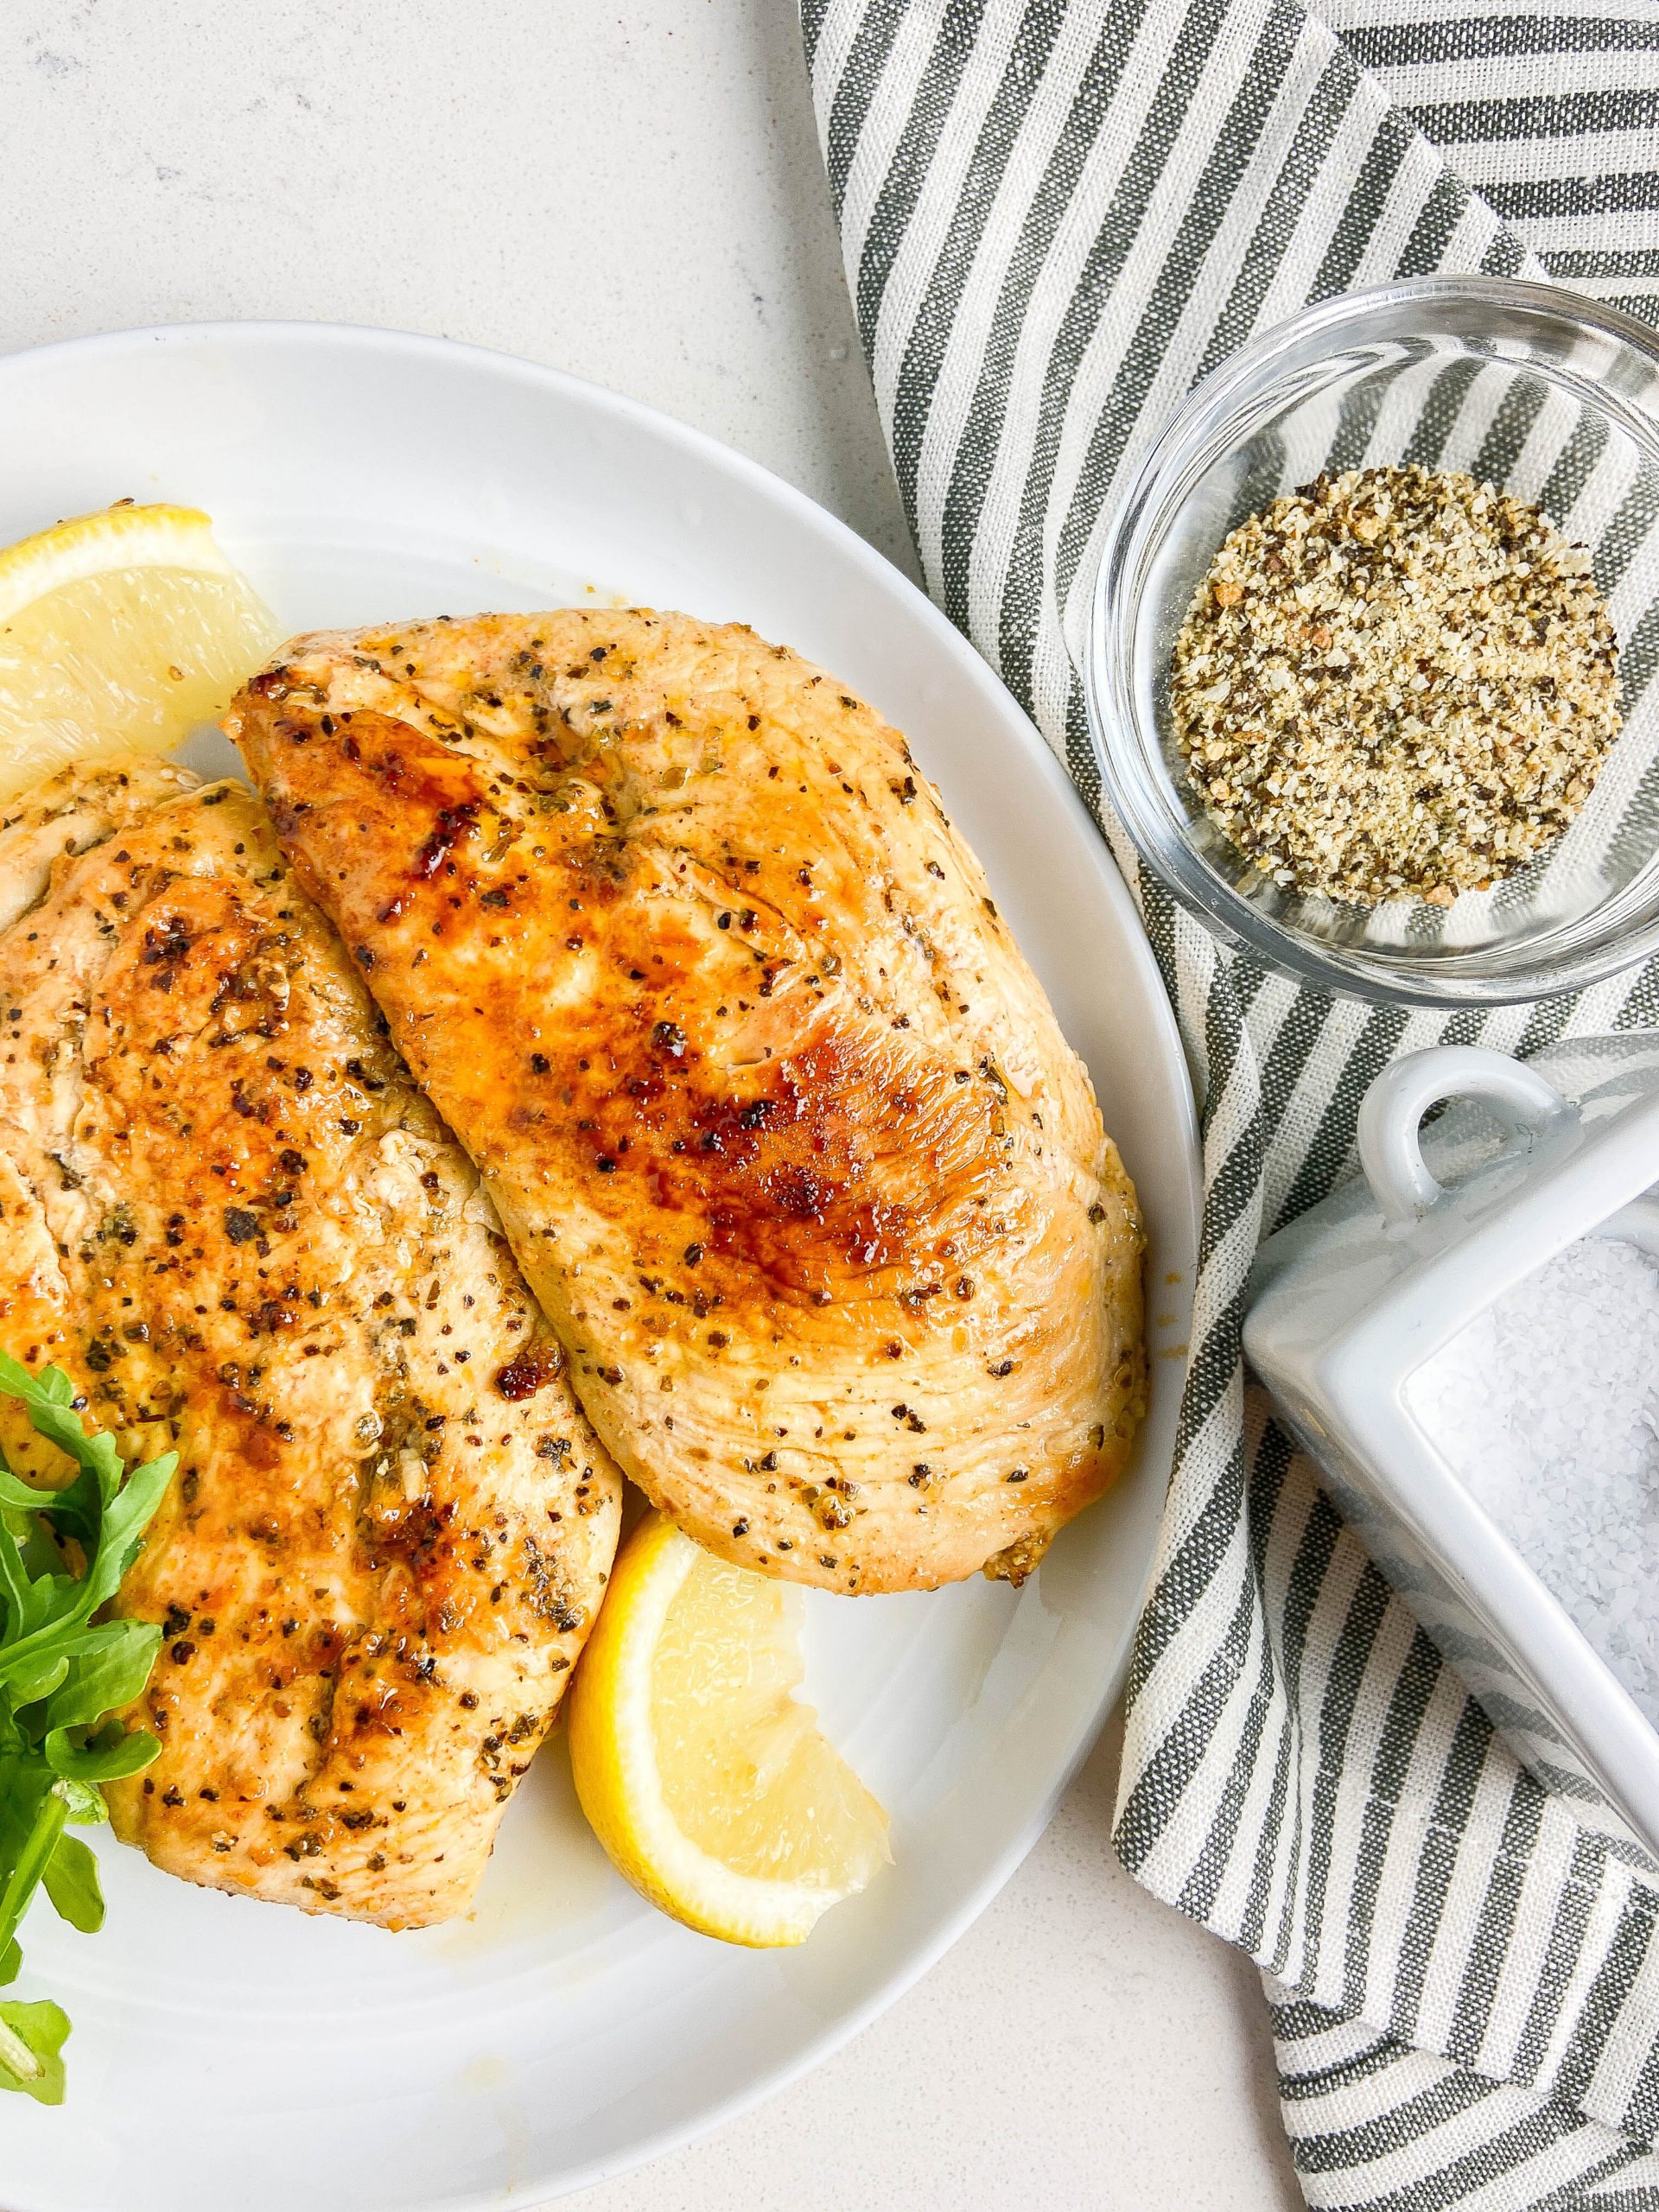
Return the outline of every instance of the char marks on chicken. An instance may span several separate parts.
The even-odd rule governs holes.
[[[0,1339],[33,1370],[56,1362],[131,1458],[177,1449],[180,1467],[116,1605],[164,1630],[149,1688],[126,1717],[160,1737],[156,1762],[107,1790],[117,1831],[172,1873],[226,1890],[398,1926],[440,1920],[467,1906],[506,1802],[550,1720],[601,1599],[617,1535],[620,1479],[570,1393],[562,1357],[514,1263],[474,1168],[412,1081],[329,924],[303,894],[251,794],[138,757],[67,771],[14,808],[0,834]],[[48,1483],[61,1468],[7,1401],[0,1427],[13,1465]]]
[[[623,1469],[690,1535],[733,1562],[845,1592],[928,1587],[982,1570],[1020,1580],[1055,1532],[1120,1471],[1144,1402],[1138,1208],[1084,1073],[966,849],[899,733],[825,672],[749,632],[671,613],[588,609],[418,624],[297,639],[238,696],[227,720],[302,880],[334,922],[417,1079],[479,1166],[524,1274],[569,1357],[573,1388]]]

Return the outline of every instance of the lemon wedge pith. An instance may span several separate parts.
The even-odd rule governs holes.
[[[756,1948],[800,1943],[829,1906],[862,1888],[887,1857],[886,1815],[816,1727],[815,1714],[791,1694],[803,1676],[796,1622],[798,1592],[714,1558],[652,1511],[624,1546],[567,1703],[569,1737],[575,1786],[585,1813],[619,1871],[659,1909],[703,1933]]]
[[[281,641],[277,623],[215,543],[207,515],[180,505],[123,505],[67,521],[0,551],[0,803],[71,760],[131,749],[163,753],[224,711],[235,690]]]

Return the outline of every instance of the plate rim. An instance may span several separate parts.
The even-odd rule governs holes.
[[[252,318],[140,325],[48,341],[0,353],[0,390],[13,375],[143,346],[213,344],[256,350],[271,340],[394,358],[454,361],[554,394],[566,404],[676,444],[693,461],[771,501],[808,535],[826,531],[876,589],[899,600],[1016,737],[1026,765],[1044,780],[1050,799],[1069,812],[1096,855],[1107,899],[1118,914],[1178,1106],[1178,1124],[1165,1138],[1185,1201],[1179,1227],[1185,1263],[1196,1271],[1202,1205],[1203,1154],[1191,1068],[1144,921],[1097,823],[1065,768],[995,670],[917,583],[849,524],[761,461],[662,409],[563,370],[487,345],[389,327],[303,318]],[[908,1953],[868,1998],[828,2024],[791,2056],[760,2071],[741,2089],[632,2143],[626,2152],[498,2190],[428,2198],[418,2212],[500,2212],[507,2202],[543,2206],[668,2156],[744,2115],[825,2063],[909,1992],[957,1942],[1003,1889],[1044,1833],[1097,1738],[1128,1673],[1134,1643],[1133,1627],[1077,1726],[1052,1784],[1013,1840],[944,1916],[931,1940]],[[64,2212],[69,2199],[35,2196],[15,2201],[11,2212]],[[1134,1611],[1137,1620],[1155,1560],[1155,1535]]]

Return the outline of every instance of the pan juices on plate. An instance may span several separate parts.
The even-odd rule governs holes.
[[[1138,1210],[1082,1067],[902,736],[823,672],[748,631],[668,613],[580,610],[408,625],[296,639],[238,696],[227,721],[300,879],[333,921],[416,1078],[477,1163],[527,1281],[569,1356],[571,1386],[619,1464],[683,1531],[729,1562],[846,1593],[927,1588],[981,1571],[1020,1581],[1058,1529],[1120,1471],[1144,1404]]]

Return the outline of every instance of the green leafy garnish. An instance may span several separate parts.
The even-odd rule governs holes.
[[[60,1916],[81,1932],[96,1933],[105,1916],[94,1854],[65,1827],[108,1817],[98,1783],[137,1773],[160,1752],[156,1737],[105,1717],[138,1696],[147,1683],[162,1637],[159,1624],[133,1620],[93,1621],[120,1586],[177,1465],[174,1452],[127,1473],[112,1437],[86,1434],[67,1375],[49,1366],[36,1377],[0,1351],[0,1393],[22,1402],[33,1427],[75,1461],[79,1471],[64,1490],[42,1491],[17,1479],[0,1460],[0,1986],[14,1980],[22,1962],[16,1929],[41,1886]],[[55,2104],[64,2096],[62,2046],[71,2024],[55,2003],[0,2001],[0,2087]],[[73,1541],[86,1563],[79,1575],[69,1569],[64,1547]]]

